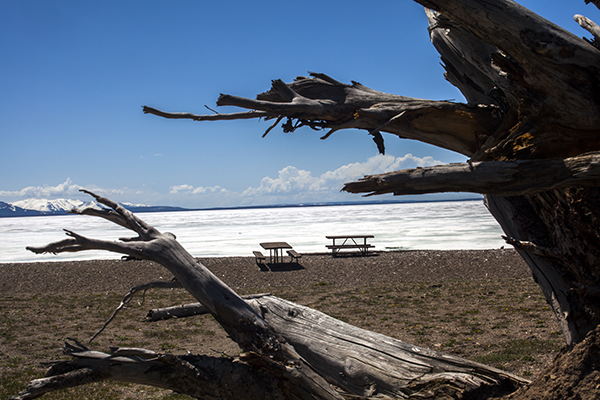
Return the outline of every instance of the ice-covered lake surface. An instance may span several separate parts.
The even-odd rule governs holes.
[[[488,249],[499,248],[505,244],[501,237],[502,231],[481,200],[463,201],[329,206],[294,207],[143,213],[137,215],[160,231],[175,233],[179,242],[195,257],[226,256],[251,256],[253,250],[261,250],[259,243],[269,241],[286,241],[300,253],[315,253],[327,251],[325,245],[330,244],[327,235],[368,234],[376,236],[369,242],[376,246],[374,250],[407,250],[422,249],[441,250],[464,249]],[[119,237],[133,237],[134,233],[98,217],[74,215],[54,216],[0,218],[0,263],[17,262],[105,259],[117,259],[122,255],[101,251],[37,255],[26,250],[25,246],[40,246],[66,238],[63,229],[71,230],[87,237],[117,241]]]

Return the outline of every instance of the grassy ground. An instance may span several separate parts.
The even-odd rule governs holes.
[[[533,379],[562,346],[563,341],[554,317],[536,284],[528,277],[524,278],[408,282],[385,285],[354,287],[337,286],[329,282],[320,282],[304,287],[269,287],[268,291],[276,295],[319,310],[357,326],[385,334],[407,342],[453,354],[483,363]],[[0,398],[4,399],[21,391],[31,379],[42,377],[46,368],[39,363],[65,358],[60,351],[65,338],[72,337],[84,342],[101,326],[119,303],[123,292],[106,291],[69,294],[40,293],[35,295],[18,295],[0,297]],[[142,347],[180,355],[188,351],[216,356],[237,353],[237,346],[229,340],[211,316],[199,316],[183,319],[150,323],[142,321],[147,309],[194,302],[183,290],[154,290],[147,294],[143,306],[136,302],[122,312],[90,347],[95,350],[106,351],[112,346]],[[104,382],[45,395],[46,399],[74,399],[91,398],[114,399],[183,399],[188,397],[149,387],[111,382]],[[243,288],[240,294],[264,292],[265,287]]]

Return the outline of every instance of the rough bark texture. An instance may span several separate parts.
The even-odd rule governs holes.
[[[426,396],[421,392],[424,387],[434,388],[442,381],[446,382],[435,390],[458,394],[469,390],[476,391],[480,385],[489,389],[509,392],[527,381],[496,369],[460,358],[406,343],[386,336],[361,329],[335,319],[320,312],[271,295],[257,295],[247,299],[249,304],[263,315],[266,321],[290,343],[307,360],[323,375],[350,392],[368,396],[384,394],[393,398],[402,398],[408,396]],[[147,318],[153,320],[204,314],[206,310],[199,303],[150,311]]]

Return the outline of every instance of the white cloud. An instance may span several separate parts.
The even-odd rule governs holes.
[[[174,194],[182,192],[189,192],[193,190],[193,186],[188,185],[186,184],[184,184],[182,185],[171,186],[170,189],[170,193]]]
[[[198,194],[207,194],[224,193],[229,191],[219,186],[209,187],[200,187],[194,188],[193,186],[185,184],[181,184],[183,185],[170,186],[170,194],[175,194],[184,193],[197,195]]]
[[[267,194],[285,193],[289,194],[294,193],[310,191],[317,191],[318,179],[312,176],[311,172],[297,169],[296,167],[288,166],[279,171],[279,176],[275,179],[268,177],[262,179],[259,187],[255,188],[250,187],[241,194],[244,196],[251,196]]]
[[[30,186],[17,191],[0,191],[0,198],[5,201],[35,198],[55,199],[60,198],[88,200],[88,196],[78,191],[83,188],[119,202],[141,203],[151,205],[174,205],[193,208],[238,206],[244,205],[285,204],[353,200],[359,200],[358,196],[339,191],[344,184],[361,178],[366,175],[378,174],[401,169],[440,164],[444,163],[429,157],[418,157],[408,154],[402,157],[396,157],[389,155],[376,155],[363,162],[351,163],[315,176],[310,171],[288,166],[279,171],[276,177],[265,177],[255,186],[249,187],[241,193],[228,190],[221,186],[206,187],[183,184],[170,186],[168,191],[152,192],[147,185],[141,184],[137,187],[116,189],[108,188],[100,188],[94,185],[83,186],[75,184],[69,179],[55,186]]]
[[[408,154],[403,157],[396,157],[389,155],[379,155],[371,157],[365,162],[348,164],[340,167],[333,171],[328,171],[318,176],[312,176],[311,171],[300,170],[292,166],[288,166],[281,170],[277,178],[264,177],[258,187],[250,187],[241,194],[247,197],[269,195],[288,195],[329,192],[336,193],[340,190],[344,183],[356,180],[364,176],[394,171],[400,169],[412,168],[439,164],[443,163],[430,157],[421,158]]]
[[[0,197],[19,198],[51,198],[77,195],[82,187],[72,183],[71,179],[67,178],[65,182],[55,186],[50,186],[46,185],[42,186],[30,186],[17,191],[0,191]]]

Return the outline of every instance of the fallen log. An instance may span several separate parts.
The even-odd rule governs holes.
[[[109,219],[138,233],[138,237],[114,242],[91,239],[69,231],[70,239],[28,249],[37,253],[104,249],[159,262],[173,273],[176,278],[223,327],[245,352],[240,357],[217,361],[203,356],[170,356],[139,349],[117,351],[110,354],[91,351],[81,344],[65,348],[74,360],[58,363],[48,371],[47,377],[35,381],[15,399],[31,399],[44,392],[106,379],[139,383],[168,388],[199,398],[227,398],[238,397],[256,382],[262,382],[257,392],[264,398],[309,399],[372,398],[435,398],[441,394],[456,398],[479,392],[507,394],[528,382],[524,379],[478,363],[412,345],[349,325],[315,310],[267,295],[245,300],[241,298],[181,247],[172,234],[163,234],[111,200],[86,192],[111,209],[92,211],[88,209],[73,210],[79,214],[91,214]]]
[[[523,384],[529,383],[527,380],[494,368],[460,358],[406,343],[399,340],[352,326],[311,308],[299,305],[271,295],[250,295],[245,300],[297,350],[303,358],[310,361],[323,374],[336,378],[335,384],[351,392],[368,397],[376,393],[397,398],[416,394],[421,388],[430,386],[444,377],[449,378],[446,390],[456,392],[472,390],[474,386],[491,384],[516,389]],[[179,318],[205,314],[207,310],[196,302],[187,305],[151,310],[146,319],[154,321],[164,318],[172,318],[174,310]]]

